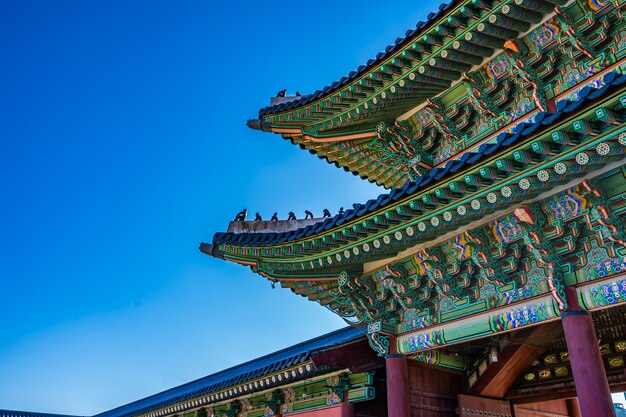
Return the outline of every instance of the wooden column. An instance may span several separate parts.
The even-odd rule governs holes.
[[[347,393],[345,398],[344,401],[341,406],[341,417],[354,417],[355,414],[354,409],[354,404],[350,403],[347,399]]]
[[[581,414],[580,409],[577,398],[573,398],[569,399],[566,399],[566,403],[568,411],[569,416],[572,417],[582,417]]]
[[[408,365],[407,360],[402,355],[397,353],[396,348],[395,337],[390,341],[391,353],[385,357],[386,365],[387,404],[389,417],[410,417]]]
[[[611,394],[592,318],[589,312],[582,309],[578,303],[576,292],[574,288],[567,288],[568,301],[570,305],[569,310],[562,313],[562,322],[580,409],[582,417],[615,417]]]

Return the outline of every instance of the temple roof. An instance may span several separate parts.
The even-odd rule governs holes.
[[[365,337],[361,330],[351,327],[347,327],[315,338],[216,373],[122,406],[96,415],[98,417],[129,417],[145,413],[205,395],[285,368],[300,364],[310,359],[313,353],[331,348],[353,343]],[[41,414],[7,415],[0,414],[0,417],[43,417],[54,416]]]
[[[600,98],[623,87],[626,82],[626,76],[610,71],[604,79],[604,84],[601,88],[585,87],[581,90],[577,100],[563,100],[557,103],[555,112],[539,112],[532,123],[521,122],[510,132],[504,132],[497,135],[494,140],[483,144],[474,150],[464,153],[460,158],[449,161],[442,167],[433,169],[426,175],[383,194],[362,204],[354,204],[353,208],[312,225],[286,232],[274,233],[215,233],[211,245],[202,244],[201,250],[208,254],[220,257],[216,245],[223,244],[256,247],[276,245],[308,238],[340,228],[344,224],[368,217],[401,200],[406,199],[447,180],[482,161],[523,142],[546,127],[557,123],[568,116],[584,107],[587,103]]]
[[[451,8],[454,4],[463,3],[458,0],[448,2],[440,4],[437,11],[429,13],[425,21],[421,21],[417,23],[414,29],[407,30],[404,37],[397,38],[394,43],[387,46],[384,51],[377,54],[374,59],[369,59],[365,65],[361,65],[354,71],[334,82],[310,94],[303,96],[299,99],[289,101],[285,103],[276,105],[270,105],[259,110],[259,117],[277,113],[303,106],[330,95],[358,79],[382,63],[388,58],[401,49],[417,35],[435,23],[442,14]]]
[[[381,122],[391,125],[398,121],[405,121],[434,97],[454,101],[458,99],[474,73],[498,58],[508,40],[521,39],[554,16],[556,6],[564,6],[566,0],[550,0],[538,2],[526,0],[455,0],[440,5],[437,12],[429,14],[427,18],[365,64],[333,83],[311,94],[300,97],[285,97],[282,103],[260,109],[258,118],[247,122],[251,128],[281,134],[283,138],[336,166],[386,188],[400,187],[414,178],[387,158],[380,158],[373,146],[380,132],[377,127]],[[440,165],[432,164],[429,169]]]

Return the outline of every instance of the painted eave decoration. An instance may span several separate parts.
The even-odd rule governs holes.
[[[526,200],[577,177],[576,170],[566,170],[571,163],[589,172],[611,161],[622,160],[625,122],[605,123],[601,121],[610,113],[623,113],[626,106],[626,77],[610,71],[604,76],[601,88],[585,87],[578,92],[576,101],[560,100],[555,112],[539,112],[532,123],[521,123],[513,131],[500,133],[490,143],[486,143],[426,175],[362,204],[355,204],[353,208],[335,216],[293,231],[277,233],[215,233],[211,244],[201,244],[201,250],[210,255],[250,266],[259,273],[259,263],[274,260],[291,265],[285,269],[291,276],[327,270],[332,273],[377,257],[388,257],[407,247],[435,238],[475,219],[519,201]],[[614,141],[610,154],[599,155],[597,145]],[[589,103],[600,105],[601,110],[587,109]],[[589,135],[585,132],[592,127],[602,133]]]
[[[512,94],[521,85],[516,78],[537,78],[541,85],[553,82],[550,69],[544,70],[546,57],[554,65],[554,59],[566,48],[575,45],[573,55],[588,54],[607,37],[602,35],[602,22],[586,22],[587,16],[571,16],[571,3],[564,0],[537,1],[533,0],[470,0],[445,3],[434,13],[364,65],[332,84],[312,94],[299,97],[288,97],[283,104],[270,106],[260,110],[259,119],[249,121],[250,127],[276,133],[334,165],[386,188],[400,187],[435,168],[441,168],[443,162],[463,149],[455,149],[453,153],[440,152],[440,143],[454,136],[457,147],[467,148],[484,138],[489,129],[470,133],[465,131],[468,123],[484,124],[484,116],[499,120],[494,125],[502,128],[524,116],[508,109],[500,96]],[[537,62],[542,68],[531,75],[520,75],[514,64],[518,59]],[[546,106],[530,104],[524,113],[534,110],[553,110],[550,101],[559,91],[546,91]],[[586,32],[590,41],[581,43],[579,35],[568,35],[572,26]],[[463,113],[450,104],[456,104],[472,111]],[[419,109],[426,113],[424,117],[415,114]]]
[[[258,120],[249,121],[250,127],[276,133],[336,165],[386,187],[391,191],[336,215],[305,225],[288,222],[266,229],[256,222],[232,222],[227,233],[215,233],[211,242],[200,246],[204,253],[248,267],[266,279],[327,308],[354,325],[367,325],[369,345],[382,357],[395,349],[406,356],[459,369],[467,365],[452,352],[440,351],[454,345],[559,319],[573,301],[564,290],[576,286],[580,305],[591,311],[626,303],[626,231],[622,219],[626,212],[626,51],[625,0],[560,1],[556,0],[472,0],[447,4],[367,65],[326,89],[304,98],[278,97],[283,104],[263,109]]]

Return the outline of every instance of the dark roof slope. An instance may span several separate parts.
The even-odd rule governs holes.
[[[319,350],[325,350],[331,347],[350,343],[364,337],[363,332],[357,328],[347,327],[292,346],[276,352],[233,367],[168,390],[102,413],[96,416],[101,417],[122,417],[133,416],[178,403],[185,400],[195,398],[264,375],[268,373],[301,363],[309,359],[311,354]]]

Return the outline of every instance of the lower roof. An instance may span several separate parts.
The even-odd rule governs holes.
[[[142,414],[214,392],[267,374],[281,369],[299,364],[309,360],[312,354],[327,349],[352,343],[365,338],[364,334],[359,328],[346,327],[275,352],[193,381],[96,415],[98,417],[129,417]],[[26,415],[14,417],[39,417]]]
[[[302,363],[310,359],[312,354],[332,348],[347,345],[366,338],[362,330],[352,327],[346,327],[300,343],[250,361],[235,366],[133,402],[99,414],[93,417],[126,417],[135,416],[214,392],[275,371]],[[77,416],[33,412],[4,410],[0,410],[0,417],[79,417]]]

